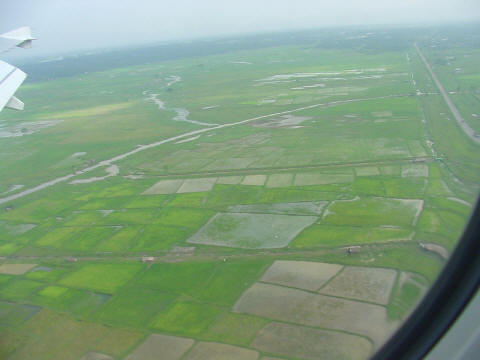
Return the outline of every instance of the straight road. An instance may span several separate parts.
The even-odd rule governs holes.
[[[466,134],[469,137],[478,144],[480,144],[480,136],[476,134],[474,130],[469,126],[463,118],[453,102],[452,102],[450,98],[433,71],[430,65],[427,61],[425,57],[424,57],[416,43],[415,42],[415,47],[418,54],[424,63],[439,90],[453,115],[460,126]]]

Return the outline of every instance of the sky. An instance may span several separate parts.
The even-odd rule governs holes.
[[[480,0],[0,0],[0,33],[25,25],[30,26],[38,39],[28,56],[66,53],[90,49],[108,48],[148,43],[233,35],[249,33],[330,27],[335,26],[381,24],[416,24],[423,23],[480,21]],[[15,51],[22,57],[22,48]]]

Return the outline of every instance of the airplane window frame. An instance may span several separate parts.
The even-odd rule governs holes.
[[[396,332],[370,360],[409,359],[423,359],[455,322],[479,288],[480,282],[480,197],[479,197],[466,227],[455,250],[430,289],[425,296],[405,322]]]

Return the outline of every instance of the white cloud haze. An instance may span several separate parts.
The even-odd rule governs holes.
[[[21,26],[30,25],[39,40],[30,55],[147,43],[152,42],[268,31],[317,28],[347,25],[370,24],[416,24],[420,23],[470,21],[480,20],[480,0],[291,0],[151,0],[2,0],[0,6],[0,33]]]

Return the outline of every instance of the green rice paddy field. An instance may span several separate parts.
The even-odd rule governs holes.
[[[18,90],[26,105],[24,113],[1,112],[0,126],[0,359],[156,359],[159,353],[167,360],[210,359],[318,359],[320,355],[335,359],[364,359],[373,353],[405,319],[436,277],[458,241],[475,202],[480,183],[480,146],[462,130],[444,101],[414,47],[415,41],[466,121],[476,131],[480,131],[479,64],[478,32],[465,30],[470,41],[443,40],[452,28],[392,31],[388,41],[378,31],[352,43],[346,39],[353,34],[362,35],[364,30],[351,30],[337,35],[339,40],[334,46],[321,31],[298,36],[298,44],[263,46],[129,66],[28,82]],[[68,174],[70,178],[24,196],[21,192]]]

